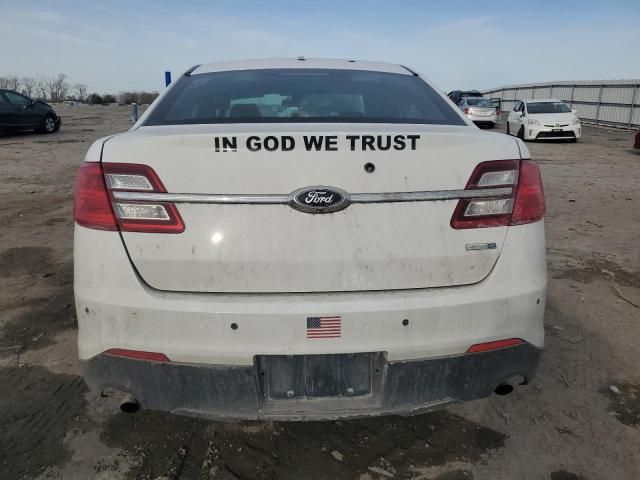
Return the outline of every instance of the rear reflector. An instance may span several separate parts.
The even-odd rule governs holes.
[[[467,351],[467,353],[476,353],[489,351],[508,347],[517,345],[525,343],[522,339],[516,338],[513,338],[496,341],[483,343],[472,345]]]
[[[141,351],[124,349],[114,348],[116,349],[110,349],[104,352],[105,354],[122,357],[133,359],[142,360],[164,362],[169,362],[170,360],[166,355],[162,353]]]
[[[453,214],[451,221],[452,228],[459,229],[494,227],[531,223],[539,220],[543,217],[545,209],[544,195],[538,166],[530,160],[504,160],[484,162],[476,167],[469,180],[465,190],[480,190],[490,188],[511,187],[511,194],[492,198],[472,198],[460,200]]]
[[[105,163],[85,163],[79,170],[76,188],[76,198],[74,210],[75,219],[78,224],[90,228],[106,230],[120,230],[124,232],[165,233],[182,233],[185,228],[181,217],[175,205],[170,203],[149,203],[114,201],[112,191],[142,191],[152,193],[165,193],[166,189],[153,169],[147,165],[137,164]]]

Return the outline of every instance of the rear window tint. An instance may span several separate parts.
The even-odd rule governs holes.
[[[364,123],[415,123],[461,125],[466,124],[448,103],[421,79],[417,76],[378,72],[347,70],[309,69],[273,69],[269,70],[249,70],[208,73],[183,76],[154,109],[146,120],[145,125],[232,123],[301,123],[305,122]]]
[[[477,98],[469,98],[467,99],[467,103],[468,105],[484,107],[491,107],[493,106],[492,102],[484,98],[480,98],[476,97]]]

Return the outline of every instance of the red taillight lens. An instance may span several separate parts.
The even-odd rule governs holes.
[[[518,225],[535,222],[541,219],[544,215],[546,207],[542,182],[540,172],[537,164],[530,160],[523,160],[521,164],[520,171],[519,180],[514,203],[511,225]]]
[[[459,229],[495,227],[531,223],[541,219],[545,210],[544,197],[540,175],[537,165],[530,160],[503,160],[484,162],[478,165],[472,174],[465,190],[478,191],[478,196],[460,200],[453,214],[451,221],[452,228]]]
[[[167,233],[180,233],[184,231],[184,223],[175,205],[171,203],[152,201],[133,201],[117,198],[117,192],[166,193],[166,189],[153,169],[147,165],[114,163],[87,163],[80,168],[76,192],[75,218],[79,224],[91,228],[114,230],[119,229],[124,232]],[[92,217],[97,217],[102,223]]]
[[[94,229],[107,230],[118,230],[117,221],[113,212],[109,195],[105,183],[102,168],[100,163],[85,163],[80,168],[77,173],[75,194],[74,199],[74,218],[77,223],[82,226]]]
[[[483,343],[472,345],[467,351],[467,353],[476,353],[489,351],[504,348],[522,344],[525,342],[521,339],[515,338],[501,340]]]
[[[464,108],[464,113],[467,114],[469,113],[469,108],[464,107],[466,108]]]

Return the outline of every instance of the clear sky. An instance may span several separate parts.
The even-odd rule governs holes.
[[[0,0],[0,76],[13,73],[22,76],[68,74],[72,83],[87,83],[90,91],[117,93],[122,90],[163,89],[163,70],[171,70],[175,76],[195,64],[219,60],[273,57],[329,57],[388,61],[413,67],[446,91],[456,88],[484,88],[535,81],[640,78],[640,0],[586,0],[438,1],[272,0],[173,0]]]

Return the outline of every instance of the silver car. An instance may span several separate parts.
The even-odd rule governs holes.
[[[462,110],[469,120],[473,121],[477,126],[485,126],[489,128],[494,128],[498,121],[498,112],[496,106],[488,99],[481,97],[462,97],[458,103],[459,108]]]

